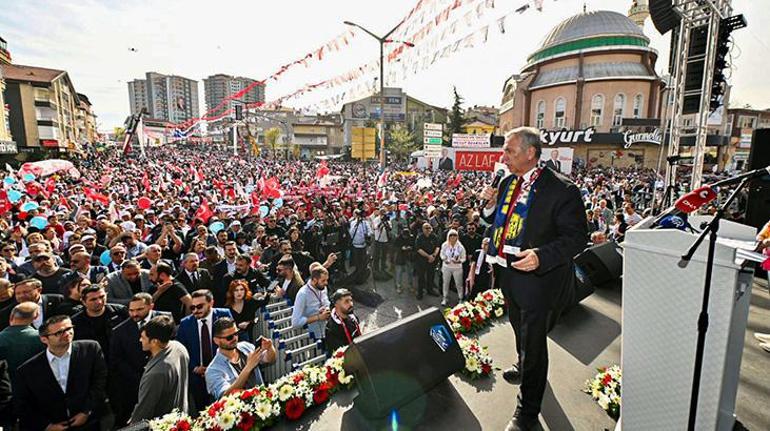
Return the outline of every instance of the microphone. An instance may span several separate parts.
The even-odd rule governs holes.
[[[675,206],[676,209],[684,213],[690,213],[697,210],[717,198],[717,192],[710,186],[703,186],[686,194],[681,197],[676,201]]]
[[[720,187],[739,183],[745,179],[752,179],[762,177],[770,174],[770,166],[766,166],[768,167],[753,170],[740,175],[735,176],[715,183],[710,186],[712,187]]]
[[[687,227],[687,223],[682,216],[674,215],[668,215],[659,221],[657,228],[662,229],[676,229],[683,230]]]
[[[492,182],[491,187],[497,188],[498,187],[500,182],[505,174],[505,170],[501,169],[500,169],[496,171],[496,172]],[[479,207],[483,210],[487,206],[488,202],[486,199],[481,199],[479,203]]]

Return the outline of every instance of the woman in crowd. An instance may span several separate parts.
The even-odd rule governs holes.
[[[239,330],[238,334],[241,341],[252,341],[252,331],[258,309],[258,300],[254,298],[246,280],[240,279],[234,280],[230,283],[226,296],[226,306],[230,311],[234,319]]]
[[[462,244],[459,240],[459,235],[456,230],[450,229],[447,233],[446,241],[441,245],[440,252],[440,256],[442,261],[443,297],[441,304],[443,306],[447,305],[450,282],[453,279],[460,298],[463,298],[463,271],[462,264],[466,259],[466,252]]]

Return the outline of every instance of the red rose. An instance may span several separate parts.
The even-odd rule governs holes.
[[[489,374],[492,370],[492,369],[491,365],[487,364],[482,364],[482,365],[481,369],[483,374]]]
[[[345,355],[345,351],[344,350],[342,351],[336,352],[334,355],[335,358],[340,358],[344,356]]]
[[[470,329],[471,325],[471,320],[468,318],[464,317],[460,319],[460,321],[461,325],[466,329]]]
[[[192,428],[187,420],[182,420],[177,423],[176,428],[179,431],[188,431]]]
[[[460,309],[455,309],[453,312],[453,313],[455,316],[459,316],[461,314],[462,310]]]
[[[291,399],[286,403],[285,408],[285,413],[286,417],[290,420],[296,420],[300,418],[304,412],[305,408],[305,404],[303,400],[295,397]]]
[[[294,384],[299,384],[304,378],[304,374],[300,372],[301,373],[299,373],[293,377],[293,380]]]
[[[272,400],[273,396],[272,392],[271,390],[267,390],[266,393],[266,397],[271,400]]]
[[[493,298],[491,294],[487,292],[487,293],[484,294],[483,298],[488,301],[491,301]]]
[[[333,372],[329,369],[327,369],[327,371],[326,375],[327,381],[332,387],[336,387],[339,383],[338,376],[338,374]]]
[[[602,382],[602,386],[607,386],[612,380],[612,378],[610,374],[606,374],[603,378],[601,384]]]
[[[241,416],[241,421],[237,426],[238,429],[242,431],[249,431],[254,426],[255,420],[253,416],[249,414],[244,412]]]
[[[320,388],[314,392],[313,397],[313,402],[317,405],[319,405],[327,401],[329,397],[329,392],[325,389]]]
[[[483,323],[484,318],[480,315],[476,315],[475,319],[476,323],[480,323],[479,324]]]

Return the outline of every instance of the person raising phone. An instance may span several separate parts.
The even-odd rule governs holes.
[[[213,328],[213,339],[218,348],[217,353],[207,368],[205,373],[206,389],[213,398],[218,399],[235,391],[254,387],[264,384],[258,364],[268,364],[276,361],[276,351],[271,341],[263,337],[257,339],[256,346],[244,341],[239,342],[238,335],[238,328],[234,320],[228,317],[222,317],[215,322]]]

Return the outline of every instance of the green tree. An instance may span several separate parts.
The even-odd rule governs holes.
[[[399,159],[405,159],[414,151],[418,148],[414,134],[408,130],[408,128],[401,124],[397,124],[392,126],[389,132],[390,136],[388,149],[390,150],[393,155]]]
[[[265,133],[265,143],[270,146],[272,152],[272,156],[275,160],[276,156],[276,146],[278,138],[280,134],[280,130],[276,127],[268,129]]]
[[[449,128],[448,132],[451,139],[451,134],[458,133],[463,133],[463,128],[465,121],[461,106],[463,99],[458,93],[456,87],[453,87],[454,97],[454,101],[450,115],[449,122]]]

